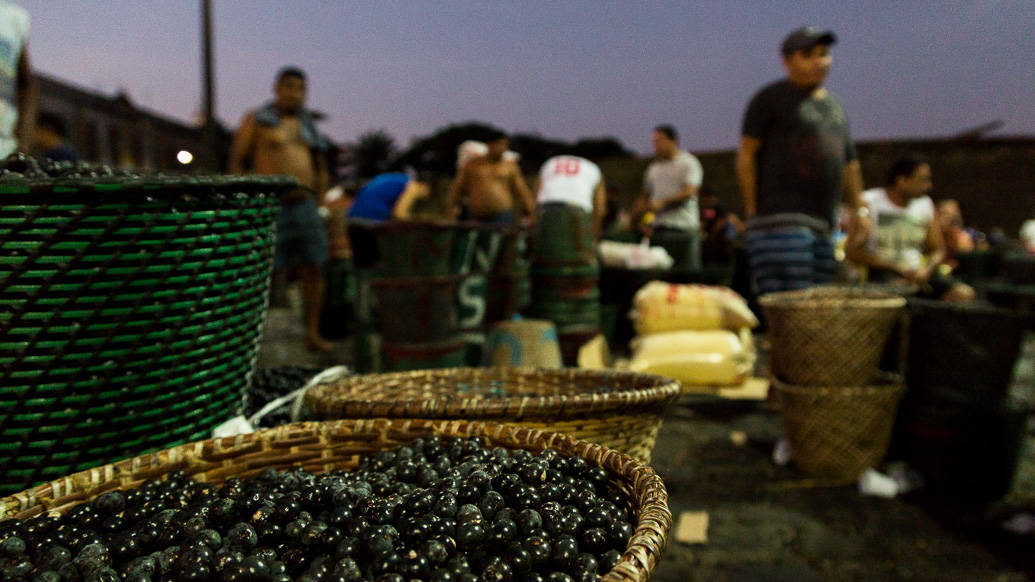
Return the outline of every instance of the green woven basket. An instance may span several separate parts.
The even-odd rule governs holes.
[[[237,413],[257,352],[267,299],[275,220],[281,192],[297,185],[288,177],[235,177],[135,176],[103,169],[55,165],[41,169],[22,158],[10,158],[0,164],[0,467],[0,492],[12,492],[76,471],[207,437],[213,427]]]

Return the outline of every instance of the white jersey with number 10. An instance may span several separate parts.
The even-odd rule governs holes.
[[[551,203],[564,203],[582,208],[588,212],[592,213],[594,192],[603,177],[598,166],[585,158],[573,156],[555,156],[544,163],[540,171],[540,187],[537,200],[538,204]]]

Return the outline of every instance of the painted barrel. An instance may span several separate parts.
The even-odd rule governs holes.
[[[461,337],[454,337],[442,341],[426,343],[405,343],[381,342],[382,363],[381,367],[382,371],[401,371],[446,368],[462,367],[465,363],[468,345],[466,340]]]
[[[347,229],[353,256],[353,262],[357,269],[371,270],[376,276],[389,277],[439,276],[451,274],[454,267],[454,245],[456,238],[456,230],[453,224],[442,221],[415,220],[386,222],[358,219],[351,219]]]
[[[536,301],[575,300],[600,301],[600,293],[597,276],[536,276],[533,297]]]
[[[596,264],[596,249],[592,229],[591,215],[583,209],[564,204],[553,203],[540,205],[537,209],[536,219],[531,238],[531,254],[533,263],[538,265],[569,266]]]
[[[577,300],[557,300],[547,303],[533,303],[528,310],[533,317],[551,320],[559,327],[585,325],[600,326],[600,305],[599,301]]]
[[[386,342],[403,342],[424,343],[441,341],[453,335],[457,328],[457,305],[455,300],[458,288],[464,278],[458,274],[434,277],[379,278],[371,281],[371,291],[375,298],[378,329]]]

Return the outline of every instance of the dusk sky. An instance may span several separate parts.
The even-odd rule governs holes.
[[[571,1],[214,0],[217,116],[234,128],[244,112],[270,98],[273,73],[284,64],[296,64],[310,73],[310,106],[329,115],[321,127],[334,141],[351,141],[366,130],[386,128],[400,147],[447,124],[475,120],[490,122],[510,132],[532,132],[563,140],[613,135],[638,152],[649,152],[651,128],[660,123],[676,124],[689,151],[728,149],[737,143],[744,106],[754,90],[782,75],[777,47],[787,32],[806,23],[830,28],[839,36],[828,87],[844,101],[856,140],[950,135],[1001,118],[1001,135],[1035,135],[1035,3],[1031,0],[914,0],[847,2],[712,0],[695,2]],[[200,1],[192,0],[16,0],[32,14],[30,54],[37,70],[110,95],[123,88],[137,105],[186,121],[194,117],[201,104]]]

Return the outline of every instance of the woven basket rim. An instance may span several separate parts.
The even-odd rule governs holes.
[[[601,371],[570,368],[551,369],[524,367],[498,367],[494,368],[455,368],[399,372],[343,377],[327,383],[316,385],[305,394],[305,404],[318,413],[338,418],[390,417],[437,418],[489,418],[514,420],[591,413],[617,412],[646,407],[665,406],[679,395],[681,388],[679,381],[661,376],[628,371]],[[506,383],[508,378],[527,378],[544,377],[559,381],[577,376],[586,379],[635,381],[637,386],[649,386],[615,391],[564,395],[499,397],[487,398],[466,396],[419,399],[388,399],[350,398],[340,392],[348,386],[381,383],[399,390],[425,382],[441,380],[450,381],[497,382]]]
[[[197,441],[73,474],[0,499],[0,519],[27,516],[27,512],[63,513],[73,505],[114,489],[124,489],[177,469],[189,468],[192,459],[223,460],[258,449],[265,443],[281,443],[281,449],[288,450],[292,443],[310,444],[341,435],[379,431],[383,438],[371,442],[375,444],[388,442],[387,432],[395,430],[404,432],[429,431],[448,436],[483,436],[495,444],[530,450],[554,448],[565,456],[578,456],[601,466],[625,485],[631,502],[636,506],[637,520],[633,534],[618,564],[601,579],[610,582],[646,582],[661,558],[672,520],[667,491],[661,477],[649,466],[623,453],[562,434],[512,425],[476,422],[369,419],[295,423],[242,435]],[[241,469],[249,475],[284,460],[284,455],[272,450],[263,464],[250,460]],[[209,481],[203,472],[187,474]]]
[[[59,195],[80,193],[103,194],[138,194],[150,196],[160,196],[164,194],[180,195],[186,193],[197,195],[235,192],[245,188],[275,192],[298,187],[299,183],[295,177],[287,175],[205,175],[147,174],[128,176],[64,177],[37,176],[31,174],[24,177],[15,178],[7,177],[0,181],[0,195],[13,195],[30,193],[43,195],[50,194]],[[47,200],[40,200],[40,204],[45,204]]]
[[[823,286],[806,289],[776,292],[763,295],[757,300],[764,308],[793,309],[837,308],[842,309],[897,309],[905,307],[907,301],[904,297],[883,291],[853,287]]]
[[[825,389],[849,391],[872,392],[905,389],[905,380],[902,375],[886,372],[879,372],[869,381],[861,385],[824,385],[820,386],[812,385],[799,385],[786,382],[775,376],[770,379],[775,388],[785,392],[797,394],[814,394]]]

